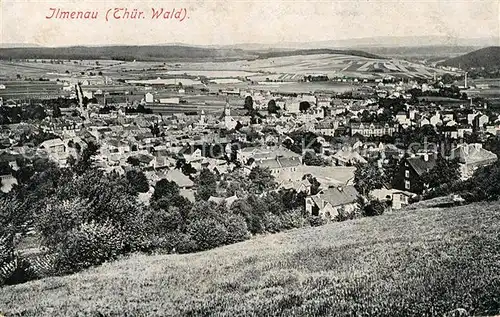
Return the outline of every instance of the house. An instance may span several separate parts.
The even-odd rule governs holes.
[[[397,127],[395,124],[391,125],[387,123],[383,124],[379,123],[359,123],[353,122],[355,123],[351,123],[351,136],[356,135],[354,134],[359,134],[366,137],[375,136],[382,136],[387,135],[391,136],[397,131]]]
[[[297,168],[302,165],[301,160],[295,157],[288,158],[282,157],[277,157],[269,159],[258,159],[254,161],[254,165],[264,168],[268,168],[271,172],[271,174],[275,176],[284,173],[292,173],[296,172]]]
[[[467,123],[472,126],[474,123],[475,119],[478,115],[478,113],[471,113],[473,114],[468,114],[467,117]]]
[[[313,166],[301,165],[296,167],[293,171],[288,170],[284,170],[274,176],[277,182],[283,185],[283,187],[291,186],[290,182],[300,187],[300,183],[306,175],[310,175],[315,178],[316,178],[323,188],[327,188],[333,185],[351,185],[354,178],[355,167],[345,167],[323,166]]]
[[[416,196],[416,194],[410,192],[393,189],[381,188],[383,189],[376,189],[370,192],[369,194],[380,201],[390,201],[392,206],[392,210],[398,210],[410,204],[410,199]]]
[[[211,196],[208,200],[209,202],[213,202],[217,204],[218,205],[223,203],[225,204],[227,209],[231,208],[232,204],[237,200],[240,199],[235,195],[233,195],[233,196],[225,198],[221,197],[217,197]]]
[[[464,125],[464,126],[458,128],[457,130],[457,134],[459,138],[463,138],[466,134],[472,134],[473,132],[472,126],[468,125]]]
[[[145,102],[148,103],[153,103],[154,101],[154,97],[152,93],[149,92],[145,94]]]
[[[182,173],[183,172],[178,169],[172,169],[165,173],[163,177],[160,177],[169,180],[167,181],[172,181],[176,183],[179,187],[181,189],[189,189],[193,187],[194,186],[194,182],[187,176]]]
[[[167,98],[160,98],[159,101],[160,104],[174,104],[176,105],[180,103],[180,98],[178,97],[169,97]]]
[[[479,130],[483,129],[484,125],[488,123],[489,123],[489,117],[486,115],[479,115],[475,117],[473,122],[473,126],[475,130]]]
[[[314,124],[312,131],[319,135],[328,136],[335,136],[335,131],[338,126],[338,122],[337,121],[333,121],[327,122],[329,121],[322,121],[324,122],[319,122]]]
[[[361,156],[358,152],[351,149],[343,149],[338,151],[332,156],[332,157],[334,164],[338,166],[351,166],[357,163],[367,164],[367,160]]]
[[[131,152],[131,147],[125,142],[119,139],[115,138],[109,138],[104,141],[102,145],[100,150],[101,154],[105,155],[108,154],[119,154],[121,155],[126,153]]]
[[[276,159],[277,157],[284,158],[295,158],[301,161],[302,160],[302,156],[282,146],[269,146],[267,147],[251,147],[241,148],[237,150],[237,157],[238,161],[242,164],[246,164],[250,158],[252,158],[257,161],[257,160],[261,160]]]
[[[411,123],[408,121],[410,121],[407,117],[407,113],[405,112],[398,112],[396,115],[396,121],[397,121],[401,124],[407,124]]]
[[[462,144],[455,148],[451,150],[450,157],[453,158],[458,158],[460,165],[460,171],[463,179],[470,178],[476,169],[480,167],[490,165],[497,161],[498,159],[497,155],[483,148],[481,143],[477,143],[475,144]]]
[[[421,119],[419,123],[419,126],[422,127],[428,125],[430,125],[430,121],[426,118],[425,117]]]
[[[421,178],[424,174],[432,169],[436,165],[437,161],[436,155],[425,153],[417,156],[404,157],[400,163],[394,179],[394,188],[415,193],[421,193],[424,189]]]
[[[442,124],[441,116],[440,116],[439,112],[435,112],[437,113],[431,117],[430,120],[429,119],[431,125],[436,126],[439,124]]]
[[[64,166],[69,156],[67,152],[67,145],[63,140],[59,139],[51,139],[43,142],[39,145],[39,149],[43,152],[47,153],[48,157],[59,164],[59,165]]]
[[[11,174],[6,174],[8,175],[0,175],[0,191],[4,193],[7,193],[11,191],[15,185],[18,185],[17,179]]]
[[[358,193],[354,186],[334,186],[321,191],[317,194],[312,196],[306,197],[305,202],[305,208],[307,213],[313,216],[318,216],[328,220],[334,220],[336,216],[338,216],[340,212],[353,213],[358,207],[357,198],[358,200]]]
[[[308,180],[304,179],[302,180],[289,180],[281,182],[278,186],[278,188],[283,189],[290,190],[294,190],[298,193],[305,193],[306,195],[310,195],[311,189],[311,184]]]
[[[201,161],[203,158],[203,154],[202,149],[189,146],[178,152],[180,153],[188,163]]]

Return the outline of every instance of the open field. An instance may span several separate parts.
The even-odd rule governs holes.
[[[249,241],[195,254],[183,255],[136,255],[70,276],[50,278],[0,289],[0,308],[8,316],[287,316],[438,316],[460,307],[475,315],[494,315],[500,313],[500,204],[492,203],[442,209],[423,209],[402,211],[377,217],[330,224],[321,227],[300,229],[274,235],[258,237]]]
[[[193,77],[204,76],[211,79],[220,78],[226,78],[247,77],[252,80],[260,81],[266,78],[273,80],[296,81],[309,74],[324,74],[330,77],[339,77],[346,76],[371,79],[383,78],[389,75],[413,78],[431,78],[435,73],[443,75],[444,71],[415,63],[399,60],[376,59],[358,56],[335,54],[318,54],[314,55],[302,55],[286,56],[249,60],[242,60],[218,62],[147,62],[135,61],[131,62],[109,61],[65,61],[61,64],[25,62],[14,62],[0,61],[2,68],[0,75],[11,78],[19,74],[30,77],[44,77],[55,78],[62,75],[67,71],[71,73],[77,73],[84,71],[102,72],[106,76],[110,76],[114,78],[135,79],[158,78],[156,77],[167,78],[186,74]]]
[[[263,72],[267,74],[277,74],[281,75],[286,74],[293,77],[293,75],[324,74],[330,77],[338,77],[347,76],[371,78],[382,78],[389,75],[409,77],[430,78],[435,74],[444,74],[444,71],[419,64],[400,60],[374,59],[365,57],[334,54],[318,54],[316,55],[302,55],[278,57],[248,61],[244,60],[227,62],[203,63],[180,63],[175,67],[187,71],[213,71],[217,70],[224,71],[236,70],[252,72]],[[250,79],[257,79],[262,77],[262,75],[249,76]]]

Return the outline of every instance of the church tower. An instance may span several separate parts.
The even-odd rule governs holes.
[[[231,130],[235,128],[237,124],[236,120],[231,116],[229,101],[228,97],[226,97],[226,103],[224,107],[224,112],[223,116],[224,118],[224,123],[227,130]]]
[[[230,112],[229,97],[226,97],[226,103],[224,107],[224,115],[225,117],[229,117],[231,115]]]
[[[200,123],[199,121],[200,125],[204,125],[206,122],[206,116],[204,110],[201,111]]]

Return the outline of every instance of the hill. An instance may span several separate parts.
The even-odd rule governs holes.
[[[384,58],[374,54],[371,54],[363,51],[355,50],[345,50],[323,49],[305,49],[301,50],[284,50],[278,51],[264,52],[258,53],[260,59],[264,59],[271,58],[292,56],[311,55],[327,54],[340,55],[354,56],[375,59],[382,59]]]
[[[134,60],[149,61],[194,61],[217,60],[234,60],[257,57],[239,49],[214,49],[198,47],[175,45],[155,45],[151,46],[102,46],[94,47],[86,46],[64,47],[56,47],[50,48],[46,47],[28,48],[0,48],[0,59],[71,59],[90,60],[97,59],[130,61]]]
[[[446,46],[453,47],[462,46],[483,47],[499,44],[499,38],[464,38],[445,36],[379,36],[377,37],[372,37],[356,38],[333,40],[316,41],[300,42],[283,42],[270,44],[256,43],[243,43],[217,47],[230,48],[237,48],[247,50],[260,50],[277,48],[300,49],[322,49],[326,48],[343,49],[354,49],[365,50],[365,48],[387,48],[410,47],[418,49],[422,47],[439,47]]]
[[[330,224],[320,227],[299,229],[274,235],[258,237],[252,240],[200,253],[184,255],[136,255],[70,276],[50,278],[0,289],[0,306],[7,315],[38,316],[281,316],[440,316],[455,309],[462,308],[475,315],[492,315],[500,313],[500,235],[499,203],[471,205],[444,209],[405,210],[376,217]]]
[[[474,51],[464,55],[449,59],[441,63],[442,65],[455,67],[459,67],[463,69],[474,68],[500,68],[500,46],[492,46],[488,47]]]
[[[52,48],[42,47],[16,47],[0,48],[0,59],[88,59],[101,59],[133,61],[131,60],[150,61],[210,61],[245,60],[264,59],[274,57],[328,54],[337,54],[379,59],[382,58],[376,55],[357,50],[306,49],[302,50],[289,50],[283,49],[259,51],[244,50],[236,48],[214,48],[194,46],[177,45],[139,46],[93,46],[59,47]]]

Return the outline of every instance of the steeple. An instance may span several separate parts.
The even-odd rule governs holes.
[[[201,111],[200,123],[201,125],[205,124],[206,120],[206,118],[204,110]]]
[[[229,98],[230,97],[226,96],[226,102],[224,108],[224,116],[229,116],[231,115],[230,112]]]

